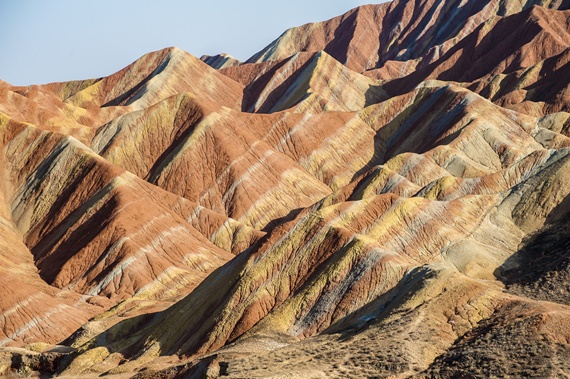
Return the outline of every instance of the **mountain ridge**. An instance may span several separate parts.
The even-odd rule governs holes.
[[[117,73],[101,78],[23,87],[0,81],[0,247],[0,280],[5,290],[0,295],[0,375],[32,374],[53,377],[181,378],[356,377],[439,378],[464,377],[566,377],[570,371],[570,301],[567,283],[569,269],[567,236],[570,207],[570,69],[570,3],[566,1],[397,0],[359,7],[335,18],[290,29],[244,63],[225,55],[195,57],[175,47],[148,53]]]

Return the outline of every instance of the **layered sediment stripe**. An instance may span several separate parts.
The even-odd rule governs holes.
[[[368,104],[377,102],[388,97],[380,87],[378,82],[372,79],[351,71],[325,52],[318,52],[312,58],[310,63],[274,104],[271,109],[271,113],[291,108],[294,112],[314,114],[329,111],[358,111]]]
[[[252,166],[248,167],[246,171],[233,182],[225,192],[222,198],[222,201],[228,209],[229,205],[228,200],[233,197],[238,186],[242,185],[245,182],[249,182],[249,179],[259,171],[271,157],[272,159],[274,154],[270,149],[254,164]]]
[[[291,76],[296,67],[295,63],[300,58],[300,53],[297,53],[290,58],[285,66],[278,71],[278,72],[272,79],[264,88],[260,95],[256,99],[254,103],[247,111],[250,112],[257,112],[261,108],[268,98],[278,85],[282,84],[287,78]]]
[[[292,138],[294,134],[303,129],[308,122],[311,118],[311,114],[305,114],[300,121],[287,131],[287,132],[278,142],[274,147],[277,150],[287,155],[287,151],[294,151],[294,145],[291,149],[290,143]],[[275,125],[270,129],[270,134],[275,126]],[[284,147],[287,146],[287,148]]]
[[[298,180],[304,173],[300,170],[295,168],[287,170],[280,174],[280,180],[278,184],[268,189],[249,206],[237,220],[252,226],[257,229],[261,229],[271,221],[279,217],[283,210],[276,207],[275,204],[298,204],[302,202],[305,206],[309,206],[317,201],[330,192],[330,190],[325,192],[321,183],[316,181]]]
[[[187,150],[194,148],[198,145],[198,141],[203,138],[210,129],[226,115],[231,111],[226,108],[222,108],[217,112],[213,112],[207,115],[195,128],[192,133],[189,133],[186,139],[180,143],[164,158],[153,172],[149,174],[148,182],[156,183],[158,179],[163,173],[165,170],[169,170],[176,161],[181,159]]]
[[[8,309],[4,310],[0,315],[0,321],[2,324],[6,323],[7,319],[12,315],[19,313],[21,313],[20,311],[27,308],[31,304],[39,299],[42,295],[38,293],[32,294],[26,298],[18,301],[14,306]]]
[[[356,172],[367,166],[371,161],[373,162],[377,153],[375,150],[374,137],[373,131],[356,116],[354,116],[333,134],[322,141],[320,145],[307,156],[300,159],[300,164],[310,173],[334,190],[346,185],[352,179]]]
[[[137,290],[134,295],[130,300],[138,300],[143,299],[147,300],[154,299],[159,300],[176,298],[182,293],[187,292],[183,289],[192,285],[196,280],[195,274],[189,272],[176,266],[170,266],[156,276],[154,280]],[[201,271],[199,267],[197,268],[193,268]],[[189,257],[193,257],[193,255],[189,255]],[[200,267],[203,269],[206,267]],[[191,265],[187,262],[189,266]]]
[[[52,309],[44,314],[40,316],[35,317],[19,328],[13,333],[6,338],[0,341],[0,346],[4,346],[13,341],[20,338],[25,334],[27,334],[30,330],[35,329],[40,329],[53,327],[57,327],[57,324],[50,322],[50,319],[54,316],[64,311],[68,311],[71,307],[62,304]]]
[[[127,268],[144,257],[150,262],[149,255],[155,254],[159,254],[163,251],[167,251],[166,247],[168,244],[163,245],[163,243],[167,243],[179,236],[188,230],[183,226],[176,226],[164,231],[156,237],[148,244],[142,247],[133,254],[121,262],[112,269],[111,272],[98,281],[98,284],[91,288],[87,294],[91,296],[100,294],[104,289],[114,282],[120,281],[114,285],[114,288],[121,288],[120,282],[124,273],[126,268]],[[127,238],[121,242],[123,244],[129,239]]]
[[[241,101],[243,86],[216,71],[195,57],[177,48],[173,47],[147,54],[119,72],[95,82],[71,96],[66,101],[85,108],[125,105],[129,105],[137,109],[143,109],[153,105],[171,96],[188,92],[225,106],[237,109],[241,106]]]

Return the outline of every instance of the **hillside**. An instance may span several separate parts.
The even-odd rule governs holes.
[[[512,0],[398,0],[359,7],[333,19],[292,28],[243,63],[227,54],[197,58],[175,47],[149,53],[109,77],[18,87],[0,80],[0,284],[0,376],[147,378],[484,378],[567,378],[570,374],[570,4],[567,0],[518,1]]]

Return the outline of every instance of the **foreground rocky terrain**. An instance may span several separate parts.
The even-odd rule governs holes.
[[[570,1],[561,0],[396,1],[360,7],[331,20],[290,29],[244,63],[225,54],[197,58],[175,47],[149,53],[119,72],[105,78],[19,87],[0,81],[0,283],[0,376],[148,378],[475,378],[570,378]]]

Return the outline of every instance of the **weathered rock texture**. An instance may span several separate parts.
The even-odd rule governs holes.
[[[174,47],[151,53],[107,78],[19,87],[0,81],[0,375],[58,375],[63,377],[210,378],[340,377],[347,378],[568,377],[570,373],[570,146],[570,14],[568,1],[399,0],[357,8],[337,18],[291,29],[243,64],[225,54],[198,59]]]

